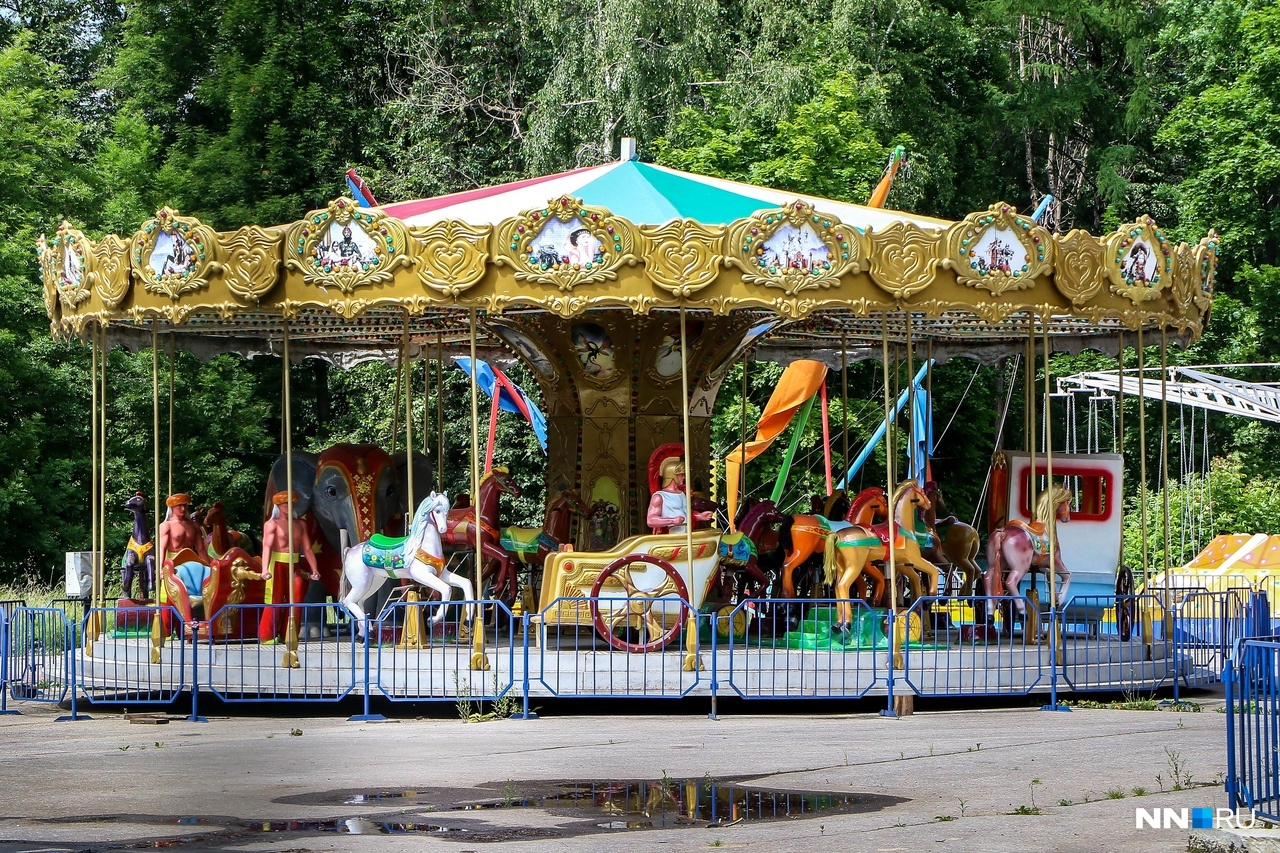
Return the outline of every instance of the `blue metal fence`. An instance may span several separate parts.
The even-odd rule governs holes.
[[[73,619],[57,608],[0,608],[0,712],[10,700],[59,702],[82,695],[94,703],[164,704],[191,690],[193,720],[200,692],[231,702],[335,702],[352,695],[373,696],[393,701],[508,701],[528,715],[531,697],[678,698],[696,694],[747,699],[853,699],[896,692],[930,697],[1022,695],[1056,688],[1066,691],[1153,691],[1162,687],[1201,687],[1218,681],[1241,635],[1270,629],[1266,605],[1246,601],[1239,590],[1188,590],[1135,595],[1076,597],[1060,611],[1038,612],[1030,599],[936,597],[923,598],[893,618],[857,599],[749,600],[700,614],[676,597],[560,598],[538,613],[515,613],[498,601],[395,602],[363,628],[338,604],[230,604],[205,621],[185,621],[172,607],[96,607]]]
[[[1226,697],[1228,718],[1227,737],[1228,768],[1225,786],[1230,806],[1256,809],[1257,816],[1272,822],[1280,822],[1280,635],[1264,638],[1250,638],[1240,641],[1226,673]]]

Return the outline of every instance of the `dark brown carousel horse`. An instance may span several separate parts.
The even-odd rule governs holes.
[[[479,495],[479,519],[474,506],[452,509],[447,512],[447,527],[441,538],[446,549],[475,553],[478,538],[485,564],[497,563],[498,569],[493,585],[493,596],[508,600],[516,594],[516,581],[510,554],[500,546],[501,533],[498,526],[499,498],[503,493],[517,498],[521,491],[506,468],[493,468],[480,480]],[[478,589],[475,594],[482,595]]]

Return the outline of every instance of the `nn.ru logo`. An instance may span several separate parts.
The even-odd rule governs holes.
[[[1246,813],[1227,808],[1179,808],[1158,807],[1150,809],[1135,808],[1135,829],[1214,829],[1218,828],[1237,829],[1251,829],[1255,826],[1256,814],[1252,808]]]

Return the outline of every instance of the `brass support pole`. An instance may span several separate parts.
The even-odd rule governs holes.
[[[848,393],[847,370],[848,366],[847,353],[847,332],[842,332],[842,357],[841,361],[842,387],[842,469],[846,471],[846,480],[849,464],[848,415]],[[846,495],[850,493],[850,484],[846,481],[845,486]]]
[[[892,505],[895,486],[894,477],[894,457],[892,421],[892,395],[889,362],[889,345],[888,318],[887,313],[882,316],[882,370],[884,385],[884,410],[886,427],[885,436],[886,475],[888,500]],[[896,561],[893,545],[895,538],[895,508],[891,505],[887,514],[887,533],[889,545],[887,552],[889,607],[892,613],[896,615],[898,598],[897,589]],[[899,639],[900,629],[895,628],[890,639],[894,667],[902,667],[902,644]]]
[[[1163,541],[1163,558],[1162,563],[1164,594],[1163,608],[1166,622],[1166,638],[1172,635],[1171,610],[1170,571],[1171,567],[1170,554],[1171,542],[1170,519],[1169,470],[1168,462],[1169,448],[1169,432],[1167,394],[1168,369],[1167,364],[1167,328],[1162,321],[1160,346],[1161,378],[1162,455]]]
[[[160,465],[159,388],[158,359],[158,333],[156,321],[153,320],[151,329],[153,416],[153,507],[155,514],[155,527],[157,534],[162,520],[159,508],[164,504],[159,500],[161,472]],[[164,555],[158,555],[162,561]]]
[[[1123,507],[1124,456],[1125,452],[1124,439],[1124,409],[1125,395],[1124,391],[1125,365],[1125,354],[1124,333],[1121,329],[1117,335],[1117,348],[1118,382],[1119,391],[1117,397],[1118,415],[1113,440],[1121,456],[1121,493],[1111,499],[1118,501],[1118,506]],[[1120,537],[1120,551],[1117,565],[1122,568],[1124,564],[1125,549],[1124,544],[1125,537],[1123,524],[1121,524]]]
[[[1144,381],[1145,367],[1145,358],[1143,329],[1140,325],[1137,332],[1139,430],[1140,478],[1139,482],[1141,553],[1142,562],[1141,571],[1141,578],[1144,586],[1149,577],[1149,556],[1147,490]]]
[[[98,376],[99,369],[98,346],[98,327],[92,326],[91,331],[91,467],[90,475],[91,493],[91,608],[103,607],[105,597],[104,584],[98,568],[96,555],[98,535],[98,505],[99,495],[97,486],[98,468]],[[100,614],[95,612],[94,617],[86,627],[85,645],[86,653],[91,656],[93,643],[101,629]]]
[[[444,456],[444,413],[443,346],[443,333],[438,331],[437,336],[436,380],[437,398],[436,412],[437,416],[437,455],[436,459],[437,479],[437,490],[443,494],[445,487]]]
[[[294,577],[297,569],[294,535],[294,478],[292,454],[291,387],[290,362],[290,340],[288,319],[282,322],[282,373],[284,450],[286,461],[287,518],[286,522],[289,559],[286,582],[289,598],[289,608],[285,639],[286,651],[281,666],[288,668],[300,668],[297,652],[298,644],[298,629],[294,588]]]
[[[916,469],[915,462],[917,455],[917,449],[915,445],[916,414],[915,407],[915,378],[912,333],[913,335],[911,311],[907,309],[904,313],[904,333],[906,341],[906,348],[908,393],[907,410],[909,443],[908,468],[911,475],[919,482],[922,472]]]
[[[481,586],[483,562],[483,533],[480,523],[479,484],[480,479],[479,462],[479,410],[477,376],[477,314],[475,308],[470,308],[469,315],[471,425],[471,471],[472,503],[475,513],[476,546],[475,559],[475,587],[477,598],[481,597]],[[484,646],[483,616],[478,613],[473,617],[471,630],[473,645],[470,666],[472,670],[487,671],[491,668]]]
[[[692,470],[691,461],[689,412],[690,407],[687,363],[687,333],[686,310],[682,303],[680,310],[682,413],[683,445],[683,461],[685,472],[685,503],[686,509],[685,524],[687,568],[689,581],[693,580],[693,531],[696,521],[693,506],[690,474]],[[683,662],[683,672],[701,672],[704,668],[698,650],[696,612],[690,605],[685,629],[686,653]]]
[[[1051,401],[1051,384],[1049,326],[1050,316],[1046,314],[1042,326],[1045,374],[1044,381],[1044,403],[1046,482],[1046,491],[1051,494],[1054,487],[1053,468]],[[1051,614],[1058,607],[1056,584],[1056,506],[1051,509],[1053,513],[1046,521],[1046,528],[1053,533],[1049,536],[1048,551],[1049,564],[1048,571],[1048,586]],[[1060,664],[1062,651],[1057,620],[1052,618],[1050,625],[1052,635],[1052,647],[1056,653],[1056,663]]]
[[[175,337],[172,332],[169,337],[167,354],[169,387],[168,392],[168,456],[166,469],[167,473],[167,494],[173,494],[174,421],[175,399],[174,400],[176,347]]]
[[[407,536],[411,520],[416,510],[414,486],[413,461],[413,442],[412,379],[412,362],[409,357],[410,339],[410,318],[407,308],[405,315],[402,350],[405,364],[405,422],[406,434],[405,438],[407,479],[407,493],[408,499],[407,510],[404,520],[404,531]]]

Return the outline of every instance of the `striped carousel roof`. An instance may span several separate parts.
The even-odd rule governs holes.
[[[600,206],[639,225],[660,225],[674,220],[691,219],[707,225],[726,225],[762,210],[776,208],[800,199],[854,227],[881,229],[896,221],[906,221],[934,231],[951,225],[946,220],[843,202],[705,176],[628,160],[431,198],[384,205],[380,210],[411,225],[428,225],[448,219],[476,224],[493,224],[546,204],[548,199],[564,196],[579,198],[587,205]]]

